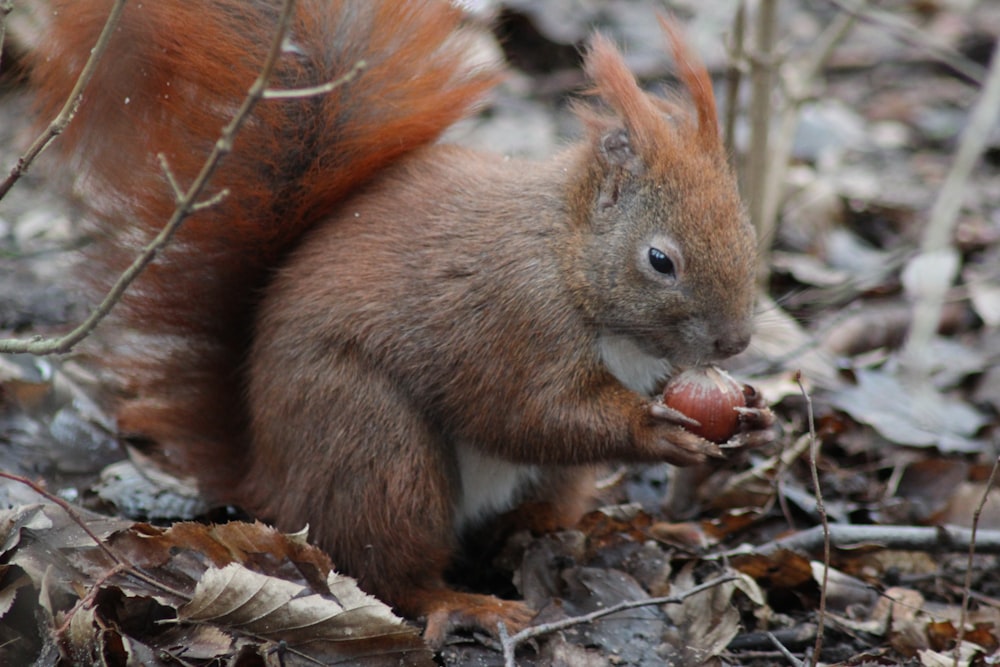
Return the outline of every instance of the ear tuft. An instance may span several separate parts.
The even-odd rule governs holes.
[[[720,154],[722,150],[711,79],[705,67],[687,45],[678,27],[665,17],[659,16],[659,22],[668,39],[678,76],[689,94],[689,103],[669,95],[665,98],[653,96],[642,91],[620,52],[609,39],[599,34],[594,34],[585,57],[585,69],[594,86],[590,92],[600,97],[614,113],[602,114],[578,106],[576,112],[601,143],[600,148],[614,164],[614,154],[622,152],[607,142],[615,128],[625,127],[628,148],[636,159],[648,165],[658,161],[669,160],[671,155],[684,150],[680,145],[693,143],[705,152]]]
[[[675,63],[677,74],[689,92],[697,117],[697,140],[706,150],[720,150],[721,146],[713,88],[707,70],[687,44],[680,30],[675,23],[660,15],[658,19],[662,29],[666,33]]]
[[[601,97],[616,114],[627,130],[626,142],[633,154],[647,160],[651,159],[656,150],[657,139],[665,134],[665,123],[660,111],[651,99],[641,90],[617,48],[604,36],[597,34],[591,39],[590,47],[585,57],[585,70],[595,86],[594,92]]]

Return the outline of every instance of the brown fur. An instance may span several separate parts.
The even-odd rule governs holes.
[[[726,357],[747,346],[751,318],[755,243],[717,136],[711,82],[671,26],[667,29],[692,106],[643,94],[610,41],[594,38],[585,66],[607,111],[580,110],[589,136],[546,163],[527,162],[430,143],[443,128],[469,111],[496,76],[470,68],[456,13],[443,2],[303,2],[292,39],[304,56],[284,59],[277,78],[283,88],[335,79],[362,57],[371,64],[358,80],[324,98],[261,103],[212,185],[234,191],[223,204],[189,220],[175,245],[132,291],[121,325],[160,347],[122,349],[114,362],[132,392],[119,413],[122,430],[154,441],[179,470],[196,476],[207,495],[240,505],[288,530],[302,527],[366,588],[411,615],[428,617],[428,636],[438,640],[451,625],[521,626],[531,617],[524,604],[450,591],[441,576],[458,547],[463,507],[479,522],[477,488],[463,490],[462,462],[483,457],[512,478],[510,499],[552,502],[552,523],[572,523],[584,508],[591,465],[612,460],[694,463],[714,451],[712,446],[652,411],[652,402],[608,364],[607,340],[628,339],[648,357],[687,365]],[[120,35],[67,141],[85,165],[95,199],[111,230],[136,229],[139,242],[152,234],[173,206],[153,156],[165,151],[181,183],[188,182],[257,70],[275,13],[271,3],[161,1],[128,8]],[[57,22],[34,77],[50,112],[78,69],[108,2],[73,2],[74,21]],[[105,272],[114,273],[135,246],[121,231],[98,257]],[[676,266],[676,276],[652,270],[644,253],[661,244]]]
[[[457,33],[461,13],[442,2],[365,2],[301,0],[289,38],[302,55],[282,58],[270,86],[277,88],[305,87],[336,80],[363,59],[367,65],[357,80],[321,97],[260,102],[211,182],[205,198],[227,188],[233,193],[220,205],[191,216],[165,255],[142,275],[118,313],[119,326],[146,337],[122,340],[109,362],[127,382],[118,424],[124,433],[154,440],[176,467],[197,471],[208,489],[227,489],[240,477],[246,418],[239,378],[251,333],[254,305],[268,273],[292,244],[333,206],[388,163],[432,140],[475,105],[496,79],[496,71],[473,71],[466,58],[471,40]],[[61,147],[72,154],[102,223],[100,232],[118,237],[101,247],[85,272],[99,294],[169,219],[175,204],[156,157],[163,152],[182,188],[190,184],[258,73],[274,32],[280,2],[164,2],[130,3]],[[54,1],[51,21],[31,69],[41,120],[52,118],[71,88],[109,12],[111,0]],[[227,461],[225,465],[205,466],[206,458]]]

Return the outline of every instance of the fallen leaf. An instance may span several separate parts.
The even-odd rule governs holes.
[[[814,580],[819,588],[824,584],[824,573],[826,577],[826,602],[828,609],[838,612],[846,612],[848,608],[860,606],[870,608],[878,598],[878,594],[874,588],[863,581],[834,568],[828,568],[821,562],[814,560],[811,564]]]
[[[332,571],[328,555],[295,537],[290,538],[263,524],[234,522],[218,526],[182,522],[166,529],[74,510],[76,522],[59,506],[39,505],[0,512],[9,575],[24,572],[0,592],[0,608],[8,608],[21,590],[35,588],[39,608],[48,613],[51,634],[56,626],[65,626],[65,632],[57,633],[60,654],[72,664],[159,664],[188,659],[221,660],[234,651],[262,656],[277,650],[288,652],[282,659],[285,665],[339,662],[362,665],[433,665],[432,656],[416,629],[396,617],[387,605],[360,591],[355,581]],[[87,534],[77,521],[90,528]]]
[[[966,403],[952,399],[927,385],[921,391],[906,385],[894,374],[882,370],[860,369],[856,371],[857,384],[831,392],[830,399],[833,404],[859,422],[870,425],[889,441],[913,446],[934,446],[945,452],[957,452],[970,453],[982,451],[984,443],[971,437],[988,422],[986,417]]]
[[[197,584],[191,601],[178,609],[178,619],[237,628],[253,635],[281,641],[292,647],[306,646],[313,648],[319,643],[366,639],[394,634],[412,635],[412,630],[383,603],[359,590],[352,580],[334,573],[329,574],[338,595],[320,595],[302,585],[255,572],[237,563],[230,563],[224,567],[208,569]]]
[[[721,654],[740,630],[740,611],[731,599],[737,591],[743,592],[757,606],[764,606],[764,597],[756,582],[746,575],[739,575],[735,581],[727,582],[686,598],[679,604],[665,606],[665,612],[674,625],[664,636],[671,649],[670,657],[674,664],[693,665],[702,665]],[[688,567],[677,575],[671,589],[672,594],[681,594],[696,585],[692,568]]]

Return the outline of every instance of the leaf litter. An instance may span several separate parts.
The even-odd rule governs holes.
[[[808,661],[815,645],[823,581],[826,585],[822,662],[841,664],[995,665],[998,647],[1000,491],[989,483],[1000,430],[1000,194],[996,138],[987,139],[985,156],[974,171],[952,237],[958,269],[927,356],[928,381],[911,382],[901,370],[901,349],[912,323],[914,294],[902,269],[915,252],[978,88],[947,63],[957,57],[986,71],[983,53],[1000,35],[1000,10],[991,3],[890,2],[855,28],[831,56],[816,104],[807,103],[786,181],[767,294],[762,295],[756,342],[731,370],[760,387],[782,420],[778,446],[683,474],[661,466],[609,474],[600,508],[573,529],[547,535],[514,534],[487,564],[498,573],[491,590],[528,599],[544,623],[685,591],[705,581],[731,577],[710,590],[670,604],[645,605],[540,637],[516,649],[522,665],[791,664],[778,646]],[[0,517],[0,663],[5,664],[408,664],[503,665],[496,642],[457,635],[435,657],[421,641],[417,624],[402,621],[335,571],[326,556],[293,537],[199,504],[179,480],[159,480],[138,449],[124,463],[101,405],[100,379],[87,371],[86,361],[4,357],[0,364],[0,468],[44,480],[57,497],[71,501],[88,534],[60,508],[13,481],[0,486],[7,509]],[[572,131],[562,96],[580,83],[576,47],[595,24],[630,46],[630,60],[649,81],[663,80],[662,44],[646,34],[653,3],[570,3],[503,3],[498,24],[509,29],[502,47],[521,68],[498,93],[495,110],[456,130],[462,140],[512,154],[548,155]],[[75,246],[74,206],[35,180],[3,200],[0,326],[9,331],[48,332],[83,310],[65,280],[66,251]],[[680,3],[685,25],[722,81],[727,34],[737,3]],[[787,49],[803,54],[845,3],[782,2]],[[25,109],[15,87],[0,92],[0,162],[11,164]],[[809,415],[800,382],[811,397],[816,429],[821,504],[810,474]],[[830,518],[834,544],[824,565],[820,506]],[[192,515],[228,523],[155,525],[123,516],[158,522]],[[974,556],[967,541],[975,516],[979,529]]]

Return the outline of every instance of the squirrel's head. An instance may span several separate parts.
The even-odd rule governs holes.
[[[596,35],[585,58],[586,69],[607,112],[581,107],[577,111],[587,128],[591,155],[576,187],[575,215],[582,241],[576,270],[588,314],[607,336],[626,337],[647,353],[680,364],[704,363],[734,355],[748,346],[751,330],[756,267],[756,238],[740,199],[736,183],[720,140],[711,83],[704,66],[691,55],[675,29],[660,19],[671,41],[678,72],[689,93],[690,103],[655,96],[642,92],[617,49],[607,39]]]

